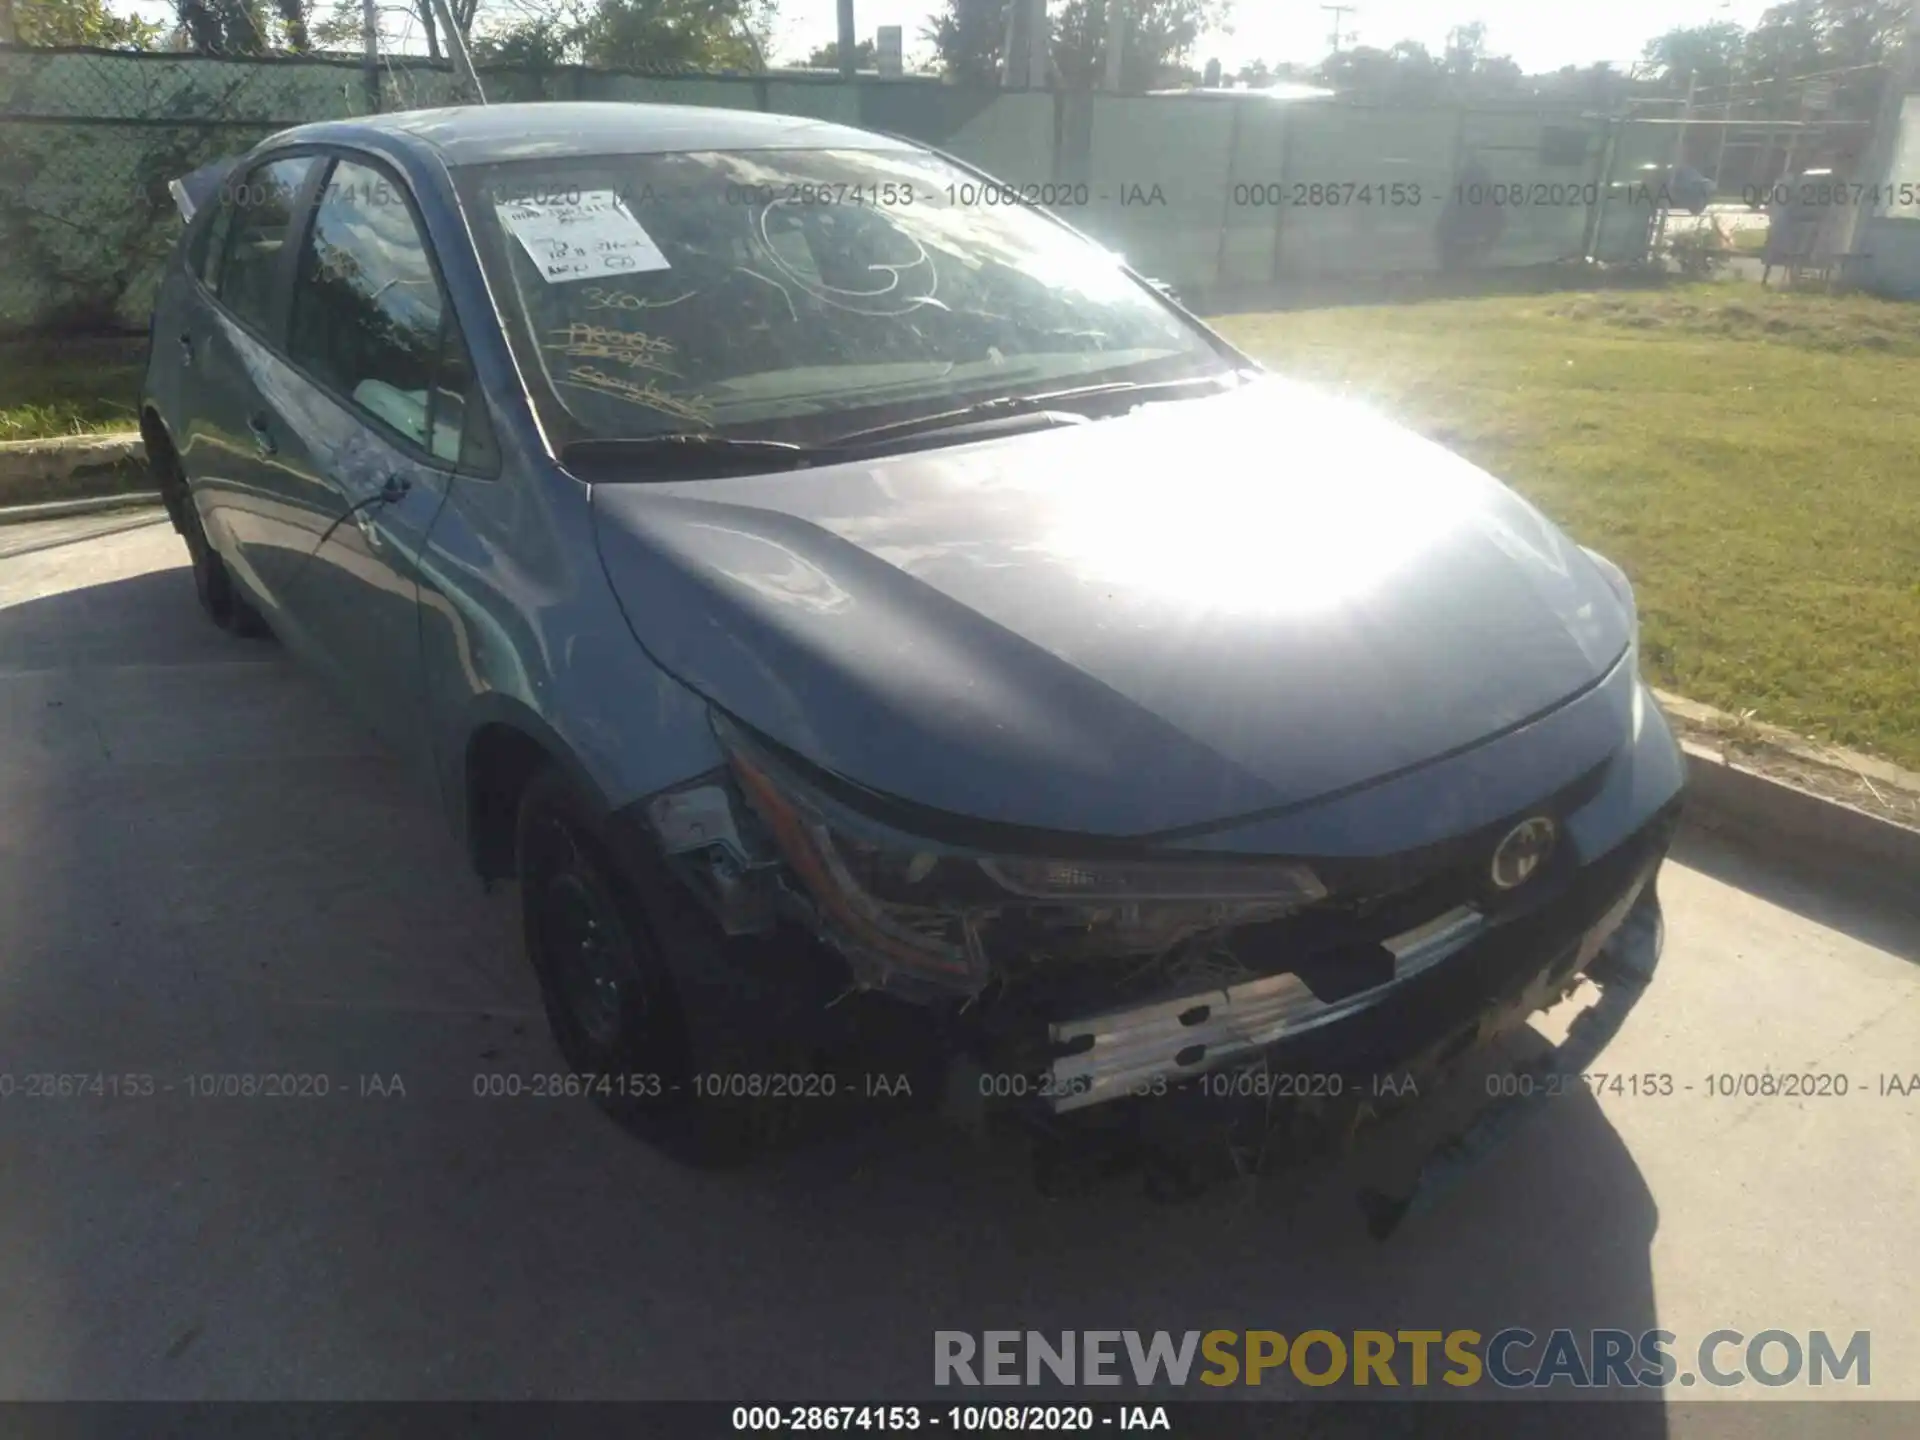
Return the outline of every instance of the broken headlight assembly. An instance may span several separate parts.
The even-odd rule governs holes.
[[[997,854],[904,834],[829,797],[730,725],[720,731],[740,793],[815,917],[817,929],[846,956],[862,984],[973,994],[985,986],[995,957],[1082,957],[1158,953],[1197,933],[1279,917],[1328,894],[1314,871],[1296,862],[1176,857],[1063,858]]]

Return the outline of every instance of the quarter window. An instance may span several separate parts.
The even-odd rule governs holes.
[[[279,261],[294,220],[294,207],[315,157],[303,156],[269,162],[253,169],[232,191],[228,203],[233,211],[224,240],[224,259],[215,276],[221,301],[241,319],[270,332],[274,313],[274,283],[279,273]],[[215,226],[223,223],[216,215]]]

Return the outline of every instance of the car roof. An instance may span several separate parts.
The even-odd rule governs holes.
[[[522,159],[552,159],[595,154],[642,154],[697,150],[776,149],[915,149],[909,142],[815,118],[717,107],[606,102],[535,102],[394,112],[357,119],[303,125],[275,137],[276,143],[303,142],[350,143],[380,138],[432,149],[450,166]]]

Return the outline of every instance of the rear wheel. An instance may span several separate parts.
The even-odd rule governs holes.
[[[240,591],[208,538],[184,476],[171,453],[163,449],[150,457],[161,493],[176,529],[181,533],[189,553],[197,597],[204,612],[217,627],[240,638],[265,638],[271,633],[263,618]]]
[[[655,859],[620,852],[559,770],[547,766],[529,780],[520,804],[516,841],[525,941],[556,1042],[597,1103],[625,1127],[679,1160],[705,1168],[731,1167],[750,1160],[786,1131],[786,1107],[725,1077],[767,1074],[780,1045],[752,1040],[764,1017],[732,1001],[724,984],[727,939]]]

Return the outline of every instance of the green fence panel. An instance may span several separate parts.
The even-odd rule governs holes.
[[[1573,257],[1593,235],[1597,255],[1613,262],[1644,259],[1654,198],[1644,183],[1666,162],[1670,130],[1624,122],[1613,129],[1560,105],[1465,111],[1214,97],[1147,97],[965,89],[913,77],[858,80],[497,68],[481,71],[491,100],[605,100],[759,109],[867,126],[941,147],[1040,201],[1147,273],[1182,286],[1244,285],[1328,276],[1430,271],[1443,264],[1517,266]],[[0,318],[0,332],[80,325],[144,326],[157,271],[178,229],[166,182],[216,157],[238,153],[286,125],[363,114],[369,107],[365,70],[354,60],[257,59],[0,48]],[[376,71],[379,110],[462,104],[469,96],[446,63],[385,56]],[[963,197],[968,204],[1007,203],[991,189]]]
[[[861,99],[859,87],[828,83],[769,80],[765,85],[767,111],[801,116],[855,126],[861,124]]]
[[[1055,101],[1051,93],[1013,91],[998,94],[992,101],[962,118],[940,147],[1006,183],[1018,185],[1043,185],[1053,181]]]
[[[1454,181],[1463,193],[1451,198],[1498,220],[1497,233],[1482,261],[1494,266],[1519,266],[1574,259],[1582,255],[1589,214],[1598,197],[1595,163],[1605,140],[1601,127],[1572,117],[1558,119],[1531,113],[1484,113],[1465,116],[1460,138],[1461,172]]]
[[[1099,95],[1094,98],[1087,204],[1074,221],[1140,272],[1182,286],[1211,286],[1218,278],[1220,232],[1229,197],[1228,174],[1236,101]]]
[[[1278,276],[1288,281],[1370,274],[1431,272],[1441,266],[1438,230],[1454,171],[1460,116],[1456,110],[1381,108],[1312,103],[1294,107],[1281,209]]]
[[[1281,102],[1262,103],[1249,101],[1236,103],[1236,129],[1230,149],[1224,224],[1219,255],[1219,280],[1227,285],[1249,285],[1270,282],[1276,274],[1285,202],[1291,119],[1297,107]]]

